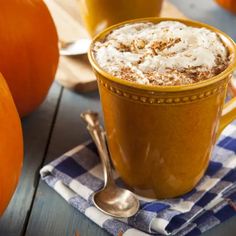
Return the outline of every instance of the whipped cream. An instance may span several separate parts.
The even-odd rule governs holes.
[[[94,48],[95,57],[99,65],[107,72],[119,78],[142,84],[159,85],[177,85],[193,83],[210,78],[220,73],[228,66],[229,58],[227,49],[217,34],[205,28],[199,28],[191,27],[176,21],[164,21],[157,24],[149,22],[129,24],[123,26],[113,31],[101,42],[96,42]]]

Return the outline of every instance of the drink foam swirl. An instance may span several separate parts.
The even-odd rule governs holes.
[[[176,21],[165,21],[155,24],[150,22],[129,24],[123,26],[113,31],[101,42],[96,42],[94,49],[95,56],[98,63],[105,71],[119,78],[142,84],[159,85],[177,85],[193,83],[210,78],[222,72],[228,65],[229,60],[228,55],[228,51],[217,34],[205,28],[199,28],[191,27]]]

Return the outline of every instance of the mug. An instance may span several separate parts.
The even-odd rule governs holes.
[[[91,36],[93,36],[108,27],[114,24],[127,20],[136,18],[147,17],[159,16],[163,0],[148,0],[150,1],[142,0],[78,0],[80,10],[80,14],[84,23],[86,28]]]
[[[207,168],[213,147],[222,130],[236,118],[236,98],[224,105],[227,88],[232,73],[236,66],[236,45],[230,37],[219,30],[205,24],[188,20],[165,18],[146,18],[129,21],[110,27],[95,37],[89,52],[89,59],[96,74],[99,88],[109,149],[114,166],[122,178],[135,193],[148,197],[154,197],[159,199],[176,197],[190,191],[200,180]],[[125,24],[140,22],[152,22],[157,23],[169,20],[175,20],[194,27],[204,27],[217,33],[229,50],[231,61],[226,70],[214,77],[194,84],[175,86],[152,86],[134,83],[114,77],[105,71],[98,65],[94,56],[93,49],[95,42],[103,40],[111,31]]]

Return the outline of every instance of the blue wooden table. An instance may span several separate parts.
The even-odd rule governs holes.
[[[52,190],[43,182],[39,179],[39,169],[43,166],[75,146],[89,139],[89,137],[84,125],[80,118],[80,113],[85,110],[90,109],[100,112],[100,106],[99,97],[97,92],[86,94],[77,94],[61,87],[58,84],[54,83],[45,101],[37,111],[22,120],[25,144],[25,154],[24,165],[20,183],[14,196],[6,212],[0,221],[0,236],[19,236],[23,235],[32,236],[74,236],[76,230],[83,236],[105,236],[109,234],[97,226],[69,205],[56,193]],[[171,0],[185,15],[193,19],[205,22],[213,25],[221,29],[230,35],[236,40],[236,17],[219,8],[212,0]],[[204,236],[236,236],[236,216],[220,226],[218,226],[204,234]]]

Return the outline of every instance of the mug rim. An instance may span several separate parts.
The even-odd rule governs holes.
[[[92,40],[88,53],[88,57],[91,64],[94,69],[107,79],[111,81],[127,87],[144,90],[151,91],[170,92],[174,92],[190,90],[196,89],[208,86],[216,83],[224,79],[236,69],[236,45],[232,38],[228,35],[222,31],[210,25],[197,21],[187,19],[183,19],[166,17],[149,17],[145,18],[140,18],[124,21],[120,23],[111,26],[107,28],[95,36]],[[142,84],[136,83],[121,79],[112,75],[104,70],[97,62],[95,58],[93,50],[94,44],[102,39],[108,35],[112,31],[126,24],[134,23],[149,22],[158,23],[163,21],[177,21],[186,24],[187,26],[191,26],[199,28],[203,27],[208,29],[216,33],[221,37],[221,39],[230,52],[231,57],[231,61],[227,68],[223,71],[217,75],[205,80],[195,83],[180,85],[171,86],[149,85]]]

